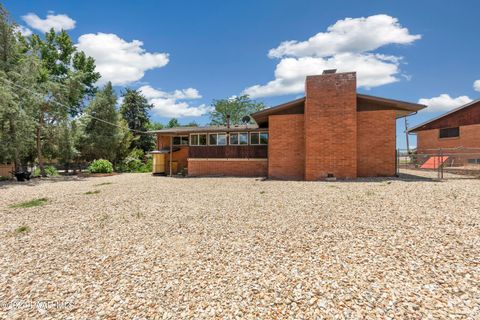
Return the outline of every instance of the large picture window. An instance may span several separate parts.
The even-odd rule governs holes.
[[[177,146],[182,145],[188,145],[189,141],[188,136],[174,136],[172,140],[173,140],[173,145]]]
[[[207,144],[207,135],[205,134],[191,134],[190,137],[190,145],[193,146],[206,146]]]
[[[250,144],[253,145],[267,145],[268,143],[268,133],[266,132],[251,132],[250,135]]]
[[[226,145],[227,143],[227,135],[224,133],[212,133],[210,134],[209,135],[209,145]]]
[[[248,133],[230,133],[230,145],[248,145]]]
[[[459,127],[455,127],[451,128],[447,128],[441,129],[439,131],[439,138],[448,138],[459,137],[460,133],[459,131]]]

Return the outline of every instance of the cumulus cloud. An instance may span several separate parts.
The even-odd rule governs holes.
[[[19,32],[22,36],[27,37],[33,34],[32,30],[26,27],[21,25],[17,25],[14,29],[15,32]]]
[[[177,118],[190,116],[193,117],[201,116],[207,113],[211,110],[211,107],[204,104],[197,106],[191,106],[186,100],[198,99],[202,97],[197,90],[193,88],[189,88],[180,90],[176,90],[172,92],[167,92],[156,89],[148,85],[146,85],[139,88],[139,90],[153,106],[152,111],[159,116],[166,117],[175,117]]]
[[[440,94],[439,96],[431,98],[425,98],[419,99],[418,103],[423,104],[429,107],[423,110],[433,112],[445,112],[468,103],[472,101],[468,96],[461,96],[454,98],[447,94]]]
[[[315,74],[321,74],[324,69],[336,69],[340,72],[347,71],[357,71],[358,77],[358,83],[360,87],[370,88],[398,81],[399,68],[402,58],[397,56],[383,54],[372,52],[384,46],[394,44],[403,45],[410,44],[422,37],[418,35],[413,35],[409,33],[408,29],[401,26],[396,18],[386,15],[377,15],[364,18],[348,18],[338,21],[324,32],[319,33],[305,41],[284,41],[276,48],[269,50],[268,57],[280,59],[275,71],[275,79],[264,85],[255,85],[246,89],[244,93],[257,97],[271,96],[298,93],[303,92],[305,76]]]
[[[473,88],[474,86],[474,90],[480,92],[480,80],[476,80],[474,83]]]
[[[67,15],[63,14],[59,14],[57,15],[53,13],[49,13],[45,19],[40,18],[39,16],[33,13],[29,13],[21,17],[31,28],[44,32],[48,32],[52,28],[57,31],[60,31],[61,29],[68,30],[75,28],[76,21],[72,19]]]
[[[100,83],[104,83],[110,81],[115,85],[125,85],[140,80],[144,75],[147,70],[164,67],[169,61],[169,55],[166,53],[151,53],[147,52],[142,48],[143,42],[138,40],[134,40],[130,42],[126,41],[115,34],[98,33],[96,34],[85,34],[79,37],[78,41],[77,48],[95,59],[96,69],[102,76]]]

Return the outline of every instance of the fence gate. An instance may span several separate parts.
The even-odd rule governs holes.
[[[480,178],[480,148],[450,148],[448,149],[421,149],[409,152],[402,149],[397,150],[397,170],[399,174],[417,176],[425,178],[438,179],[476,179]]]

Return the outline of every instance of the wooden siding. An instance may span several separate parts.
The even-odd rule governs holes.
[[[268,158],[268,145],[248,145],[246,146],[189,146],[189,152],[188,157],[191,158]]]
[[[6,177],[10,178],[12,176],[10,172],[14,170],[14,164],[0,164],[0,176]]]

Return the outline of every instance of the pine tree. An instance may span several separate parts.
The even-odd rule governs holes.
[[[116,106],[117,97],[110,82],[108,82],[103,89],[97,92],[95,97],[88,107],[86,108],[84,122],[84,136],[80,140],[79,147],[82,153],[83,158],[89,161],[97,159],[106,159],[114,163],[117,159],[118,148],[121,140],[121,134],[119,131],[119,114],[117,113]]]
[[[133,131],[134,139],[131,148],[133,149],[137,148],[143,150],[145,153],[153,150],[155,144],[153,135],[149,134],[140,133],[137,131],[147,131],[150,126],[149,114],[148,113],[152,106],[142,94],[136,90],[129,89],[127,88],[123,95],[123,101],[120,110],[122,117],[126,122],[129,128],[135,130]]]

